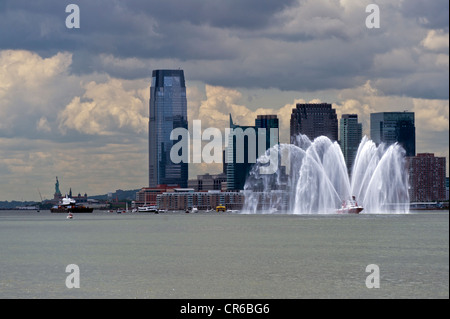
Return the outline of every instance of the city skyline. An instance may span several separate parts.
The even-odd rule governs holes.
[[[205,127],[227,128],[230,112],[238,125],[251,125],[257,115],[276,114],[280,120],[280,143],[289,143],[289,122],[292,109],[299,103],[331,103],[339,120],[343,114],[357,114],[365,135],[370,136],[370,113],[407,110],[415,113],[416,153],[431,153],[447,159],[447,177],[449,164],[448,117],[449,112],[448,73],[448,1],[410,1],[404,2],[378,1],[381,13],[381,28],[367,29],[364,22],[367,16],[364,8],[372,2],[326,1],[188,1],[142,2],[79,1],[81,23],[79,29],[67,29],[65,4],[59,1],[37,0],[35,1],[3,1],[0,5],[0,156],[0,200],[40,200],[39,190],[45,198],[53,198],[54,177],[59,176],[63,192],[102,194],[119,189],[137,189],[148,185],[148,102],[150,98],[151,72],[156,69],[184,69],[186,76],[187,109],[190,128],[193,120],[200,119]],[[222,165],[189,164],[189,178],[208,172],[212,174],[222,172]]]

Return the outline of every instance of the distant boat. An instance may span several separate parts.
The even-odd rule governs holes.
[[[198,211],[197,207],[192,207],[194,208],[187,208],[185,212],[186,213],[198,213]]]
[[[17,210],[35,210],[39,211],[39,208],[36,206],[19,206],[21,207],[16,207]]]
[[[336,213],[341,214],[359,214],[363,209],[363,207],[358,205],[355,199],[355,196],[352,196],[352,199],[346,201],[344,200],[340,209],[336,210]]]
[[[80,205],[63,206],[57,205],[58,206],[54,206],[49,210],[53,213],[69,213],[67,212],[76,213],[92,213],[94,209]]]
[[[138,212],[150,212],[157,213],[158,211],[157,206],[151,206],[146,205],[138,207]]]
[[[128,207],[128,203],[126,203],[126,207],[127,208],[123,209],[118,208],[116,212],[117,212],[117,214],[127,213],[129,212]]]
[[[226,212],[226,207],[222,205],[216,207],[216,212]]]
[[[87,207],[86,206],[77,204],[75,200],[71,198],[69,198],[66,194],[66,197],[61,200],[58,205],[53,206],[50,210],[53,213],[91,213],[93,212],[93,208]]]
[[[69,213],[66,218],[69,219],[73,219],[73,214],[71,213]]]

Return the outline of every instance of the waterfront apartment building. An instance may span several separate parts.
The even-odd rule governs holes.
[[[397,142],[406,150],[406,156],[416,156],[415,118],[414,112],[408,112],[391,112],[371,113],[370,118],[370,129],[371,139],[378,145],[383,142],[388,146],[396,142]]]
[[[223,186],[223,185],[227,180],[227,176],[223,173],[210,175],[209,173],[202,175],[197,175],[197,179],[193,179],[188,181],[188,188],[191,188],[195,190],[193,191],[203,191],[222,190]]]
[[[279,143],[279,123],[276,115],[258,115],[255,121],[255,126],[245,126],[234,124],[230,113],[230,128],[233,134],[230,134],[228,138],[228,144],[225,157],[226,159],[227,189],[236,191],[244,189],[246,179],[259,156],[263,155],[265,151],[274,145]],[[264,134],[265,138],[262,138],[264,145],[260,147],[259,138],[258,134]]]
[[[314,104],[310,103],[304,104],[296,104],[296,107],[292,110],[290,124],[290,131],[291,143],[295,144],[296,138],[299,134],[306,135],[311,140],[312,140],[320,136],[326,136],[333,141],[338,141],[338,121],[336,111],[331,104],[325,103]]]
[[[136,193],[136,200],[135,202],[136,206],[141,206],[148,205],[153,206],[157,204],[157,195],[162,194],[166,192],[173,192],[175,188],[179,188],[179,186],[177,186],[157,185],[159,186],[154,188],[149,188],[147,187],[143,188]]]
[[[152,81],[150,89],[149,116],[149,187],[155,188],[159,185],[178,185],[181,187],[187,187],[188,177],[188,163],[175,163],[171,161],[170,154],[171,149],[174,144],[178,143],[181,137],[177,140],[170,140],[171,131],[177,128],[188,128],[186,90],[184,74],[183,70],[154,70],[152,74]]]
[[[358,122],[358,114],[342,114],[340,121],[340,144],[341,148],[347,167],[348,171],[351,171],[357,152],[360,143],[362,138],[362,124]]]
[[[197,192],[193,189],[174,189],[174,192],[168,192],[157,195],[157,203],[158,209],[171,211],[191,209],[195,207],[199,210],[215,210],[217,206],[224,206],[229,210],[238,210],[242,209],[244,202],[244,197],[243,193],[237,192],[223,192],[219,191]]]
[[[445,184],[446,178],[446,157],[436,157],[431,153],[420,153],[416,156],[406,157],[406,162],[409,174],[410,190],[410,202],[417,202],[441,201],[446,199],[446,188]]]

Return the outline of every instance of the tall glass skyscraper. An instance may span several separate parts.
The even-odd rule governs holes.
[[[387,146],[397,142],[406,150],[406,156],[416,156],[415,120],[414,112],[382,112],[380,113],[371,113],[370,118],[370,130],[371,138],[376,144],[385,143]]]
[[[340,144],[342,151],[347,167],[348,171],[352,170],[353,163],[357,153],[358,148],[362,138],[362,124],[358,122],[358,114],[342,114],[340,121]]]
[[[154,70],[152,74],[152,81],[150,89],[149,118],[149,187],[155,187],[158,185],[178,185],[181,187],[187,187],[188,175],[188,163],[175,163],[171,161],[170,153],[172,146],[180,140],[170,140],[171,131],[177,128],[188,128],[187,115],[187,105],[185,79],[183,70]]]
[[[266,135],[266,143],[265,148],[267,149],[274,145],[279,144],[279,134],[273,136],[269,133],[271,128],[276,128],[278,133],[279,125],[279,120],[277,116],[278,115],[257,115],[257,119],[255,119],[255,127],[256,129],[260,128],[264,128],[267,130],[263,131]]]
[[[234,132],[228,136],[228,144],[226,153],[227,161],[226,167],[227,175],[227,190],[240,190],[244,189],[246,180],[253,166],[256,162],[259,156],[264,154],[264,152],[272,146],[279,143],[279,136],[278,132],[279,126],[279,121],[276,115],[258,115],[255,121],[255,126],[245,126],[234,124],[230,113],[230,128]],[[259,145],[259,138],[258,134],[263,134],[262,140],[265,145]],[[276,129],[272,133],[270,129]]]

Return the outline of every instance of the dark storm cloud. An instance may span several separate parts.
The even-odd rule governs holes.
[[[81,29],[66,29],[65,21],[69,13],[65,13],[65,7],[71,2],[38,0],[34,1],[18,1],[7,1],[5,8],[0,14],[0,47],[10,49],[24,49],[51,54],[61,50],[75,51],[80,50],[86,50],[94,54],[106,52],[119,55],[126,54],[131,44],[137,51],[144,46],[137,44],[145,37],[151,37],[151,20],[144,16],[132,14],[120,1],[76,1],[80,8]]]
[[[407,18],[415,19],[419,23],[426,27],[434,29],[435,28],[441,29],[446,28],[448,29],[449,23],[449,2],[446,0],[434,0],[430,1],[418,0],[410,0],[402,2],[402,8],[401,8],[403,15]]]
[[[431,99],[440,99],[444,100],[449,98],[449,77],[441,73],[421,73],[402,78],[379,79],[376,84],[377,88],[387,95],[401,95],[414,98]]]
[[[73,54],[71,72],[80,76],[102,71],[114,77],[129,79],[148,78],[153,68],[170,67],[182,67],[189,75],[189,79],[230,87],[263,88],[274,87],[283,90],[308,91],[345,88],[361,85],[369,79],[373,80],[394,77],[411,78],[399,85],[399,95],[422,92],[428,97],[433,97],[433,87],[441,88],[448,73],[428,69],[422,81],[416,63],[403,68],[376,66],[377,55],[388,53],[396,48],[408,50],[418,47],[430,28],[448,28],[448,2],[441,0],[429,1],[409,0],[402,3],[399,11],[398,4],[385,2],[382,6],[382,29],[370,30],[365,27],[364,21],[367,15],[364,5],[358,5],[336,1],[211,0],[133,0],[129,1],[107,0],[87,1],[7,0],[2,2],[0,14],[0,49],[24,49],[37,52],[44,58],[66,50]],[[81,13],[81,29],[67,29],[65,6],[72,2],[78,3]],[[440,92],[434,98],[446,98],[448,91]],[[391,94],[395,88],[384,85]]]
[[[235,30],[251,30],[268,25],[273,15],[292,3],[293,0],[280,1],[262,0],[241,1],[237,0],[227,1],[214,0],[206,1],[201,0],[179,1],[175,0],[165,1],[112,1],[108,0],[88,1],[76,1],[80,8],[81,24],[80,29],[66,29],[65,24],[66,14],[65,7],[69,2],[60,1],[38,0],[32,1],[14,0],[3,2],[3,8],[0,14],[0,49],[24,49],[37,52],[42,56],[50,56],[62,51],[69,51],[73,53],[73,62],[72,71],[76,74],[88,74],[94,71],[109,72],[113,76],[119,76],[127,78],[138,78],[148,74],[146,69],[126,69],[122,67],[107,65],[98,58],[100,54],[111,55],[117,58],[164,59],[176,59],[181,61],[196,60],[233,60],[239,53],[239,47],[245,44],[241,41],[235,41],[237,37],[229,34],[229,28]]]
[[[233,0],[228,1],[214,0],[205,1],[201,0],[136,1],[113,1],[107,0],[87,1],[74,1],[79,5],[81,14],[81,29],[70,30],[65,27],[65,6],[70,2],[45,0],[26,1],[22,0],[6,0],[0,13],[0,44],[1,48],[26,49],[40,51],[86,49],[94,53],[109,53],[122,57],[136,56],[141,57],[159,57],[192,58],[201,59],[211,57],[221,58],[221,53],[219,49],[214,52],[214,47],[220,48],[220,39],[216,39],[212,54],[202,48],[202,42],[211,42],[211,34],[207,35],[201,25],[216,28],[255,29],[266,26],[274,14],[293,2],[293,0],[278,1],[266,0],[251,0],[247,1]],[[190,40],[193,45],[188,45]]]
[[[130,8],[136,12],[144,12],[160,21],[168,24],[172,24],[181,21],[186,21],[195,25],[207,25],[219,28],[256,29],[266,27],[271,21],[274,14],[291,5],[296,1],[292,0],[248,0],[244,1],[240,0],[210,0],[206,1],[202,0],[194,0],[180,1],[176,0],[154,1],[136,0],[138,1],[130,1]]]

